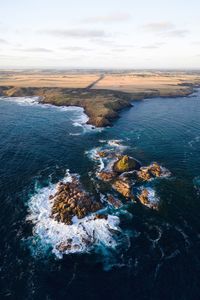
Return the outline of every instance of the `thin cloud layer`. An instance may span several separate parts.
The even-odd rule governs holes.
[[[54,37],[61,37],[82,38],[88,38],[105,37],[106,35],[106,34],[103,30],[99,30],[85,29],[75,28],[77,29],[60,29],[44,30],[38,31],[41,33],[50,35]]]
[[[175,37],[179,38],[180,37],[184,37],[189,34],[189,30],[183,29],[177,29],[175,25],[173,23],[169,22],[156,22],[154,23],[148,23],[142,26],[142,29],[145,31],[150,32],[157,33],[162,36],[162,35],[166,37]]]
[[[173,23],[169,22],[155,22],[151,23],[148,23],[142,26],[143,29],[147,31],[156,32],[161,32],[171,30],[175,28],[175,25]]]
[[[109,23],[122,22],[126,22],[130,20],[131,19],[131,15],[128,13],[117,13],[113,14],[110,14],[102,16],[99,16],[89,17],[82,20],[83,23]]]
[[[62,4],[58,5],[57,1],[48,1],[34,0],[32,4],[28,1],[22,8],[17,1],[12,1],[12,9],[11,11],[9,1],[2,1],[0,13],[0,54],[13,56],[10,60],[1,58],[0,65],[5,66],[9,65],[36,66],[83,67],[129,67],[138,68],[172,66],[177,68],[182,65],[196,68],[200,66],[200,62],[196,55],[200,53],[199,30],[200,21],[199,17],[200,1],[194,5],[181,1],[181,14],[179,1],[171,1],[172,3],[166,3],[147,1],[113,1],[103,0],[94,2],[78,0],[69,2],[62,0]],[[26,60],[20,58],[27,56]]]
[[[47,53],[54,52],[52,50],[45,48],[41,48],[37,47],[39,48],[29,48],[23,49],[23,51],[28,52],[40,52],[41,53],[42,52]]]
[[[64,47],[60,48],[61,50],[72,51],[78,52],[81,51],[91,51],[91,49],[83,47],[75,46],[66,46],[68,47]]]
[[[9,44],[8,41],[7,41],[4,39],[0,38],[0,44]]]
[[[167,32],[166,35],[170,37],[184,37],[188,35],[189,34],[189,30],[185,30],[184,29],[180,30],[175,30]]]

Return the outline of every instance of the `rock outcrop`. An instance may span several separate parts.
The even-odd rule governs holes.
[[[73,177],[71,182],[64,183],[60,182],[58,185],[56,194],[50,196],[50,201],[54,202],[53,203],[52,208],[52,218],[58,221],[69,225],[72,224],[72,219],[75,215],[80,219],[84,217],[88,214],[97,211],[102,208],[102,204],[93,200],[90,195],[83,190],[77,178]]]
[[[97,175],[102,181],[107,182],[112,181],[115,177],[116,179],[117,174],[113,172],[106,171],[102,171],[98,173],[97,174]]]
[[[114,172],[121,173],[119,174],[126,172],[137,170],[140,168],[140,165],[138,161],[133,158],[132,158],[127,155],[123,155],[114,163],[113,168]]]
[[[145,188],[146,189],[143,189],[141,193],[138,195],[138,199],[141,203],[142,204],[150,208],[154,209],[158,209],[158,202],[151,198],[153,197],[150,195],[150,191],[149,190]]]
[[[118,199],[117,199],[111,195],[108,195],[107,200],[107,202],[115,208],[117,209],[118,208],[122,206],[122,202]]]
[[[161,176],[165,175],[166,171],[166,170],[162,168],[159,164],[155,162],[155,163],[152,164],[146,167],[141,167],[140,169],[137,173],[137,178],[142,181],[147,181],[157,177],[161,177]]]
[[[112,185],[113,189],[117,191],[119,193],[126,198],[129,198],[134,199],[134,197],[132,193],[132,189],[131,182],[126,178],[122,178],[118,177],[113,183]]]

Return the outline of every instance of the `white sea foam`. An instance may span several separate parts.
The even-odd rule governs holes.
[[[63,223],[59,223],[50,217],[52,204],[49,200],[49,195],[56,193],[56,184],[50,184],[50,185],[39,190],[32,196],[29,202],[29,215],[26,220],[32,221],[34,225],[33,233],[35,237],[40,239],[41,243],[52,248],[52,252],[59,258],[62,258],[63,254],[88,252],[95,247],[101,246],[102,247],[110,247],[114,248],[118,245],[113,232],[120,232],[119,223],[119,217],[108,215],[108,219],[95,219],[93,215],[88,216],[82,219],[79,219],[75,217],[72,219],[73,223],[72,225],[67,225]],[[71,177],[69,173],[63,180],[64,182],[71,181]]]
[[[197,191],[199,195],[200,192],[200,176],[196,176],[193,180],[194,187]]]
[[[161,176],[159,177],[163,178],[167,178],[171,176],[173,174],[166,168],[161,166]]]
[[[72,118],[72,122],[73,126],[82,128],[82,132],[79,135],[82,133],[91,132],[91,131],[100,132],[104,129],[102,128],[96,128],[95,126],[88,124],[87,123],[89,119],[87,115],[85,113],[83,108],[82,107],[74,106],[56,106],[51,104],[39,103],[40,97],[0,97],[0,100],[5,101],[13,102],[19,104],[17,105],[26,106],[38,106],[42,108],[52,108],[60,111],[69,112],[73,112]]]
[[[148,192],[148,196],[149,204],[146,204],[146,206],[151,208],[153,206],[158,205],[158,204],[160,200],[160,199],[157,195],[155,190],[153,188],[149,187],[145,187],[145,190],[149,191]],[[144,187],[140,187],[139,190],[142,192],[144,189]]]
[[[196,136],[195,138],[188,142],[188,145],[192,148],[196,148],[199,144],[200,140],[200,136]]]
[[[122,140],[109,140],[108,139],[107,144],[112,147],[118,148],[118,149],[123,151],[124,150],[128,147],[126,145],[125,147],[122,143]]]
[[[39,105],[39,97],[0,97],[0,100],[5,101],[14,102],[20,105],[24,106],[28,106]]]
[[[102,171],[105,167],[104,159],[99,156],[98,152],[102,151],[101,150],[101,149],[102,148],[99,147],[95,148],[89,151],[86,151],[86,153],[90,159],[96,162],[98,162],[98,172]]]
[[[149,187],[148,189],[147,187],[148,193],[148,198],[150,202],[150,203],[155,204],[157,204],[159,201],[158,195],[157,197],[156,194],[155,190]]]

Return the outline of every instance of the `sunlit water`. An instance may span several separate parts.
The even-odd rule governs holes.
[[[199,233],[200,221],[200,93],[196,93],[187,98],[165,99],[158,98],[134,103],[134,107],[123,112],[112,128],[97,130],[85,125],[87,118],[79,108],[61,108],[39,105],[35,99],[0,99],[0,206],[1,210],[0,227],[0,243],[1,274],[0,298],[21,299],[175,299],[200,299],[200,237]],[[89,227],[96,230],[99,239],[92,249],[84,249],[80,252],[59,257],[59,253],[52,252],[53,242],[60,237],[55,235],[48,243],[49,236],[43,233],[43,224],[48,225],[49,220],[45,215],[48,211],[46,196],[58,181],[66,176],[66,170],[79,175],[87,191],[94,192],[94,176],[97,166],[91,158],[91,154],[98,147],[116,147],[110,140],[121,140],[124,147],[116,149],[135,157],[144,165],[156,161],[171,171],[171,176],[150,183],[149,187],[160,201],[159,211],[153,211],[136,203],[125,204],[119,211],[108,208],[108,212],[113,219],[108,220],[112,226],[121,228],[117,241],[106,230],[107,224],[90,223]],[[38,219],[42,209],[44,214]],[[112,242],[110,248],[108,241]],[[36,223],[32,222],[35,217]]]

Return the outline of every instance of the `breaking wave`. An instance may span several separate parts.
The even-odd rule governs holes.
[[[83,133],[94,131],[96,132],[100,132],[104,129],[102,128],[96,128],[95,126],[88,124],[87,123],[89,119],[87,115],[85,113],[83,108],[82,107],[74,106],[57,106],[50,104],[40,103],[40,97],[0,97],[0,100],[4,101],[17,103],[18,105],[23,106],[38,106],[42,108],[52,108],[60,111],[67,112],[73,112],[72,121],[73,126],[76,127],[80,127],[81,131],[82,132],[74,133],[70,133],[70,135],[80,135]]]
[[[56,192],[56,184],[50,184],[49,186],[37,190],[35,194],[30,198],[29,205],[29,214],[26,221],[30,221],[34,224],[33,233],[33,237],[31,238],[32,246],[38,248],[34,250],[35,254],[39,249],[50,249],[53,254],[58,258],[62,258],[63,254],[80,253],[85,253],[90,251],[96,247],[99,248],[115,248],[117,245],[117,236],[121,231],[119,227],[119,218],[116,216],[108,215],[108,219],[95,219],[94,214],[80,219],[76,217],[72,218],[73,224],[71,225],[67,225],[63,223],[60,223],[51,218],[51,210],[52,204],[49,200],[49,196]],[[68,171],[66,176],[63,180],[63,182],[71,182],[71,176]],[[39,246],[36,245],[39,239]]]

